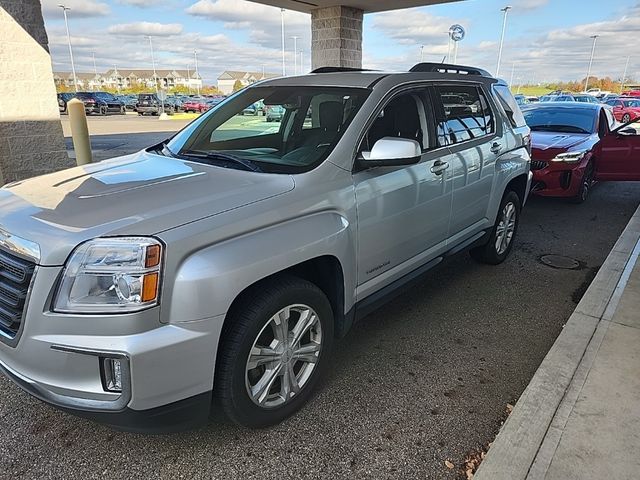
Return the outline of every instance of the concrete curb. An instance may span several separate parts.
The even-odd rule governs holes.
[[[500,431],[475,475],[473,480],[519,480],[543,478],[569,414],[579,393],[623,291],[629,265],[633,266],[640,250],[640,206],[634,214],[554,344],[546,356]]]

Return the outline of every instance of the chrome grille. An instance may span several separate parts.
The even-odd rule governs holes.
[[[546,161],[534,160],[532,160],[531,163],[531,170],[540,170],[546,168],[548,164]]]
[[[0,248],[0,334],[13,340],[19,331],[22,320],[29,288],[35,268],[35,263],[20,258]]]

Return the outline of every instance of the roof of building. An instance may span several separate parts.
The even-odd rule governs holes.
[[[275,78],[281,76],[281,75],[273,73],[263,72],[235,71],[225,71],[217,78],[220,80],[259,80],[271,78]]]
[[[156,76],[163,78],[194,78],[192,79],[200,78],[199,74],[193,70],[163,69],[156,69]],[[142,69],[120,68],[118,66],[117,71],[118,76],[125,77],[152,78],[154,71],[151,69]],[[108,77],[113,77],[116,71],[115,69],[111,69],[101,75]]]

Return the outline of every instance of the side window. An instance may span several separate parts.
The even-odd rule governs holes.
[[[492,113],[486,100],[476,86],[439,86],[435,88],[437,98],[439,98],[444,108],[444,118],[439,120],[437,128],[439,146],[458,143],[481,137],[494,131],[494,122]]]
[[[615,119],[612,113],[607,109],[603,109],[604,112],[607,120],[608,128],[609,126],[609,131],[612,131],[615,127],[616,120]]]
[[[426,112],[431,110],[426,105],[427,99],[426,90],[416,90],[407,93],[403,93],[393,99],[382,109],[364,137],[360,150],[366,158],[366,153],[370,152],[376,142],[385,137],[396,137],[414,140],[419,143],[423,151],[429,147],[428,136],[428,126]]]
[[[518,105],[508,87],[504,85],[494,85],[493,90],[497,99],[505,111],[508,117],[510,122],[513,127],[522,127],[526,126],[526,122]]]

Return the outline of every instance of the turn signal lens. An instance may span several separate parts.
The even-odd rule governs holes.
[[[144,276],[143,282],[142,297],[142,302],[149,302],[155,300],[157,296],[158,290],[158,273],[152,273]]]
[[[149,268],[158,266],[161,260],[161,250],[160,245],[151,245],[146,248],[146,255],[145,264],[146,268]]]

